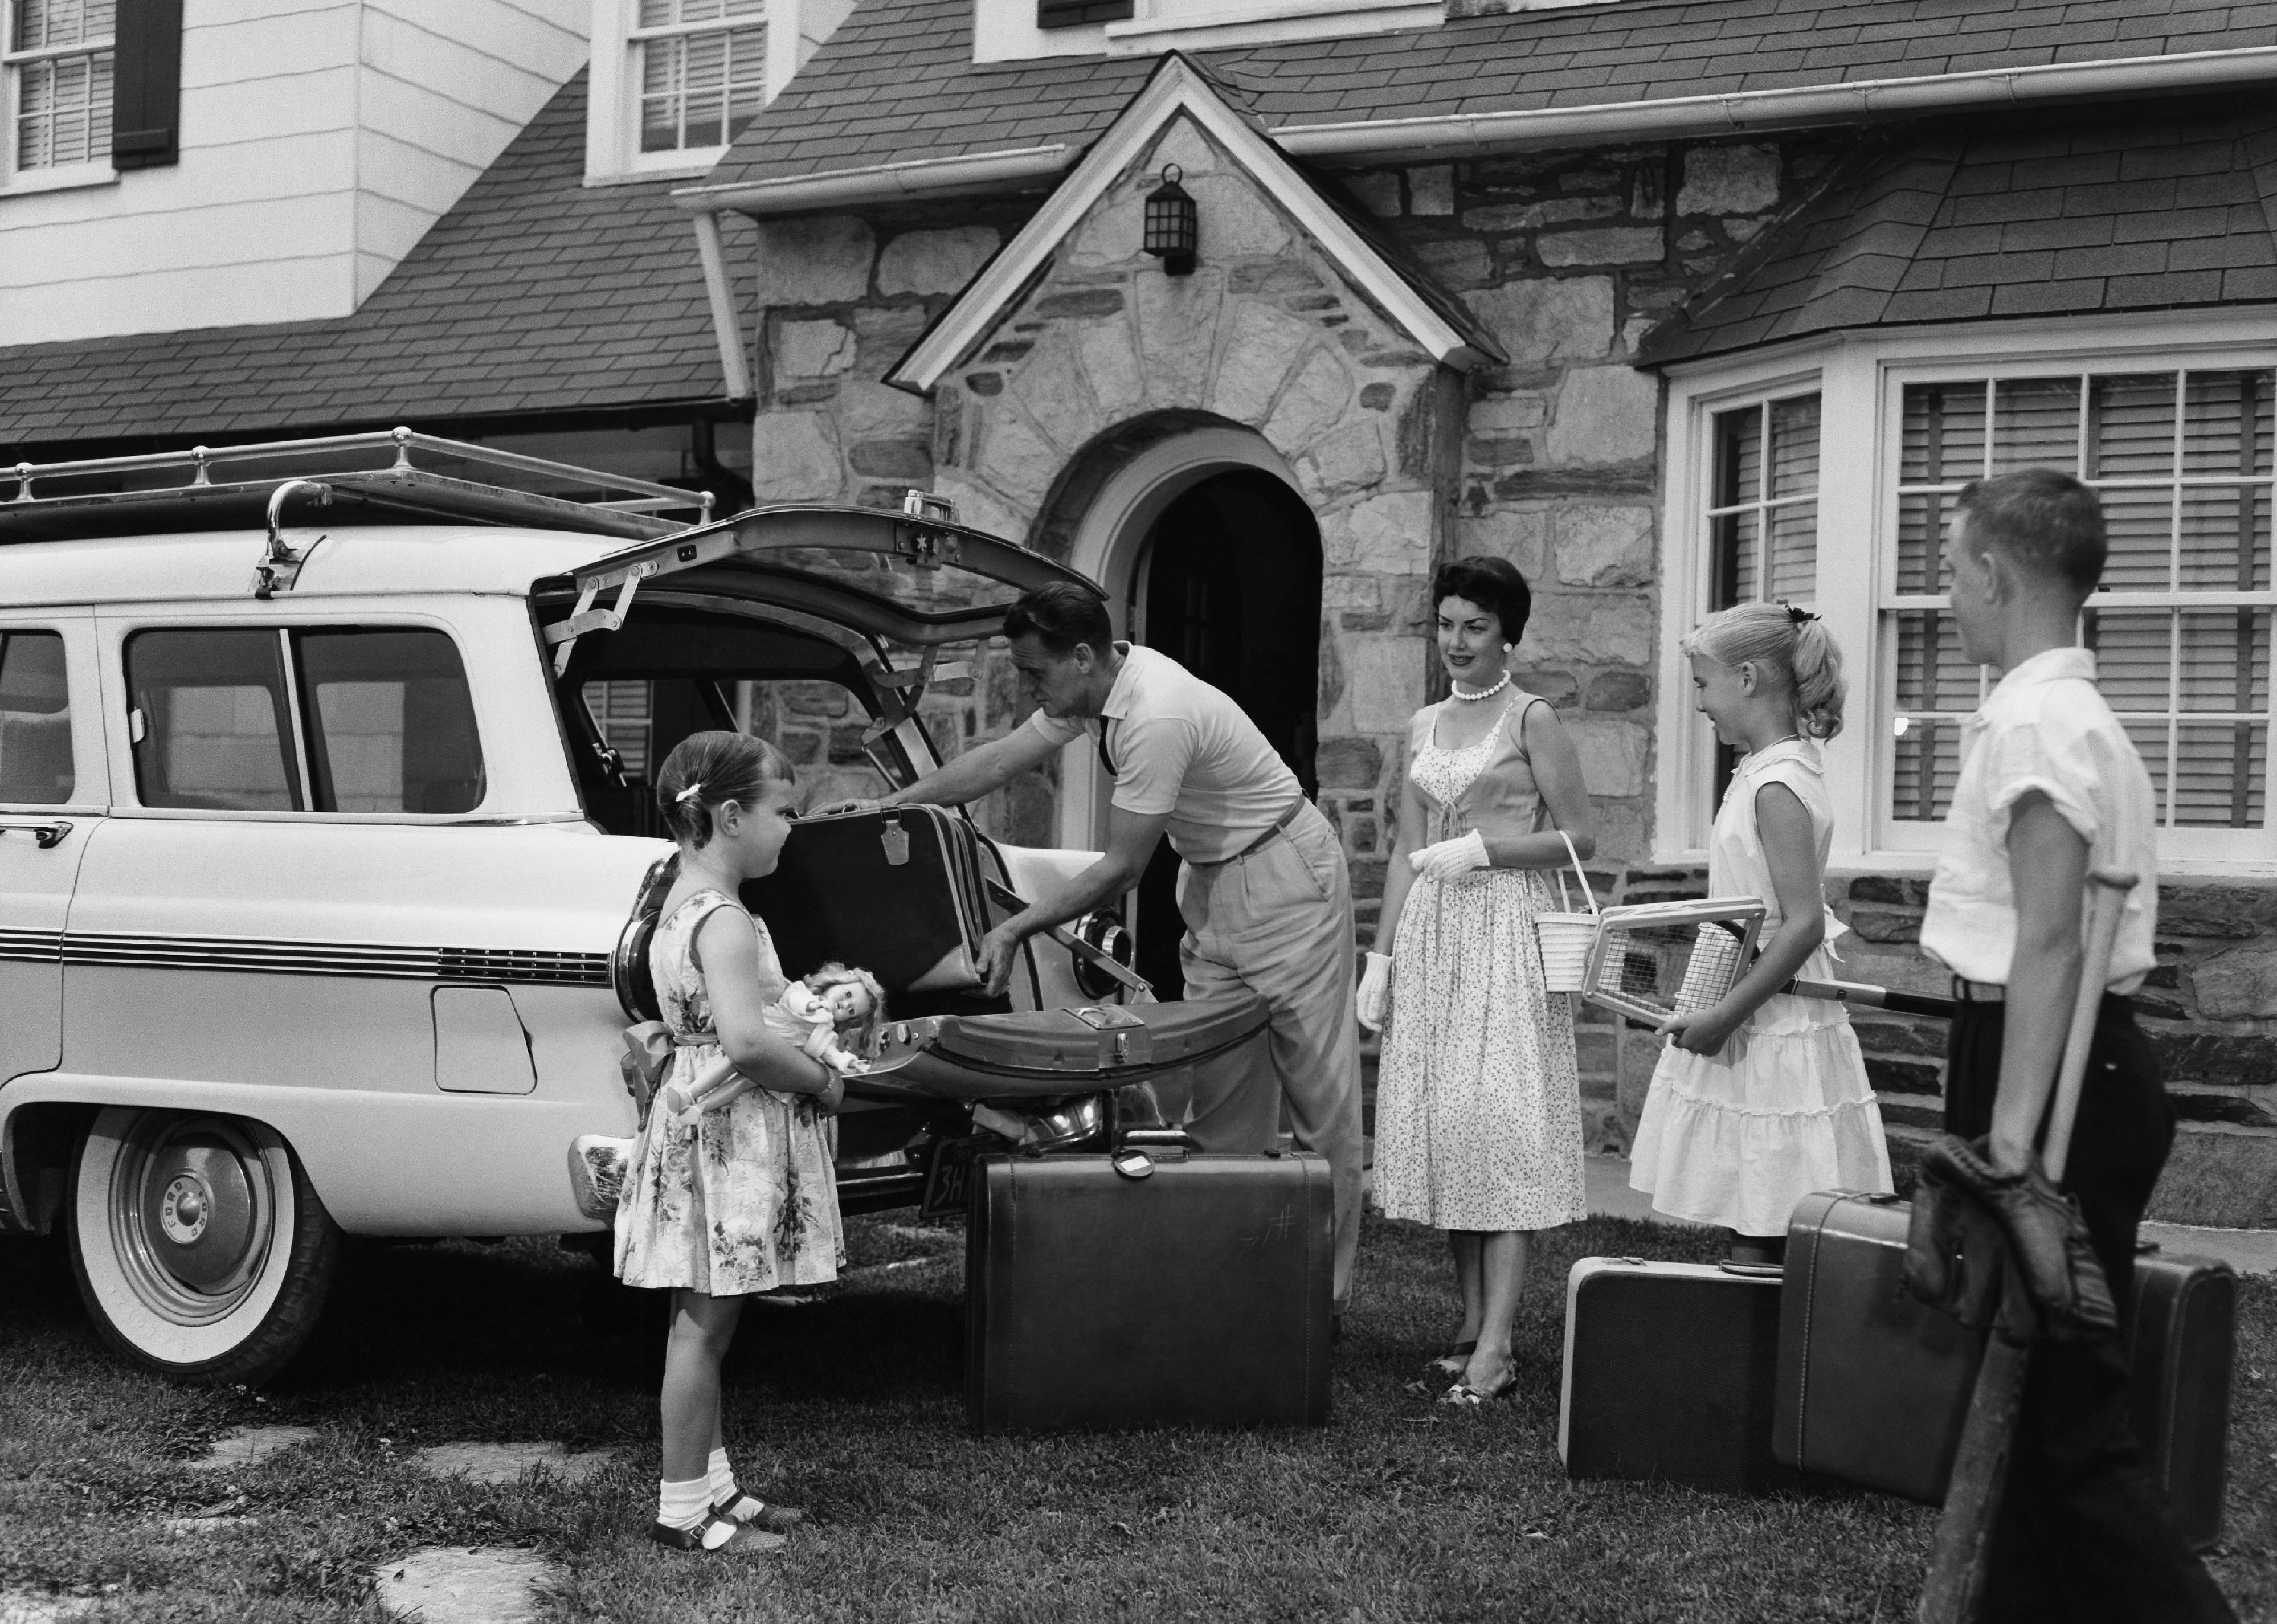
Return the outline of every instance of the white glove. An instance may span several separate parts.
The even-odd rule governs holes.
[[[1357,1014],[1359,1024],[1372,1032],[1382,1031],[1390,993],[1391,957],[1370,950],[1366,955],[1366,964],[1357,996]]]
[[[1410,856],[1410,865],[1418,875],[1444,882],[1470,871],[1488,867],[1489,863],[1482,835],[1474,829],[1463,836],[1422,848]]]

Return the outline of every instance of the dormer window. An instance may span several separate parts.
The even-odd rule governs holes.
[[[768,0],[639,0],[639,17],[628,40],[637,62],[640,150],[645,154],[719,149],[727,144],[764,105],[765,95]]]
[[[6,167],[0,179],[54,179],[81,171],[110,172],[116,0],[7,0],[4,21],[4,89],[9,123]]]

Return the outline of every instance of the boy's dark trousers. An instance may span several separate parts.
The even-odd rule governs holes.
[[[2107,1620],[2135,1624],[2235,1620],[2204,1566],[2183,1541],[2128,1426],[2128,1341],[2121,1337],[2089,1345],[2033,1345],[1981,1614],[1985,1620]],[[2136,1228],[2172,1143],[2174,1124],[2150,1044],[2136,1025],[2128,999],[2106,995],[2099,1010],[2069,1153],[2064,1187],[2076,1196],[2125,1325],[2130,1314]],[[1945,1099],[1947,1132],[1971,1140],[1990,1132],[1999,1072],[2005,1005],[1963,1001],[1951,1024]]]

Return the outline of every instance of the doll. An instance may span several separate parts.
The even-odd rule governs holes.
[[[767,1028],[843,1078],[868,1071],[881,1034],[886,1003],[883,988],[871,972],[832,962],[788,987],[779,999],[762,1012]],[[658,1102],[670,1116],[713,1110],[755,1086],[722,1059],[683,1087],[671,1084],[659,1093]]]

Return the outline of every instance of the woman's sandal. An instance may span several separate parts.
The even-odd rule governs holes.
[[[1467,1367],[1469,1357],[1475,1351],[1477,1345],[1476,1338],[1452,1343],[1446,1353],[1431,1361],[1428,1368],[1443,1375],[1459,1377]]]
[[[672,1550],[697,1553],[748,1555],[772,1552],[788,1543],[784,1535],[731,1521],[708,1511],[703,1521],[691,1529],[674,1529],[659,1522],[651,1524],[648,1536],[652,1541]]]
[[[1512,1369],[1503,1380],[1489,1389],[1474,1388],[1466,1381],[1458,1380],[1439,1397],[1437,1402],[1455,1407],[1471,1409],[1481,1407],[1489,1402],[1510,1399],[1518,1386],[1518,1374]]]
[[[740,1490],[731,1499],[712,1506],[712,1515],[726,1521],[773,1533],[784,1533],[807,1521],[806,1513],[798,1509],[762,1502],[756,1497]]]

